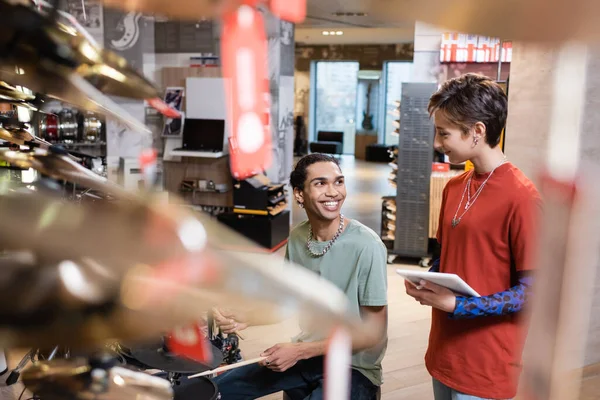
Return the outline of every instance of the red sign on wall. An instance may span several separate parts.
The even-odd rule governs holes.
[[[502,57],[502,62],[511,62],[512,58],[512,42],[505,42],[501,44],[500,39],[491,37],[457,33],[443,33],[440,52],[440,62],[466,62],[479,63],[498,62],[500,57]]]

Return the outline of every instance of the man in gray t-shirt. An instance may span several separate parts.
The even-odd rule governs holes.
[[[357,221],[346,218],[340,213],[346,194],[344,179],[337,160],[330,156],[316,153],[303,157],[296,166],[290,177],[295,199],[306,212],[308,220],[298,225],[290,234],[286,251],[287,259],[312,271],[330,281],[346,293],[353,311],[372,327],[370,337],[353,337],[352,375],[351,400],[375,400],[382,381],[381,363],[387,347],[387,251],[379,237],[369,228]],[[324,357],[327,347],[326,338],[318,336],[310,329],[310,318],[301,318],[301,333],[289,343],[280,343],[264,351],[261,355],[267,358],[259,364],[244,366],[218,376],[215,380],[223,400],[253,399],[284,390],[292,400],[311,399],[322,399]],[[224,333],[238,331],[248,326],[248,321],[242,316],[222,311],[215,314],[216,321]],[[175,388],[176,393],[182,390],[189,394],[193,382],[189,382],[181,389]]]

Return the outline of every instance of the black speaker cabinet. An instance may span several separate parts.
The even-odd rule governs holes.
[[[241,214],[232,212],[219,214],[217,218],[220,222],[224,224],[258,244],[268,249],[274,249],[288,238],[290,231],[290,210],[285,210],[276,215],[272,216]]]

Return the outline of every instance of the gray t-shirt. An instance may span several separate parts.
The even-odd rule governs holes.
[[[387,306],[387,249],[376,233],[371,229],[355,220],[350,220],[346,228],[326,254],[320,257],[314,257],[308,252],[306,245],[309,229],[308,221],[303,222],[293,229],[289,237],[286,252],[286,258],[292,262],[311,270],[340,288],[348,296],[350,307],[360,317],[360,306]],[[352,367],[360,372],[376,385],[382,385],[382,373],[381,363],[387,347],[387,336],[382,343],[375,348],[356,353],[352,357]],[[299,342],[312,342],[326,339],[312,334],[307,326],[303,324],[301,333],[292,340]],[[317,252],[324,250],[326,242],[314,242],[313,250]]]

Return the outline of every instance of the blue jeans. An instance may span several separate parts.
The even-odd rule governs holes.
[[[433,383],[434,399],[437,400],[493,400],[491,399],[486,399],[461,393],[447,386],[434,378],[433,379]]]
[[[224,373],[213,379],[217,386],[223,400],[247,400],[259,398],[277,392],[284,391],[293,400],[321,400],[323,396],[323,357],[317,357],[307,360],[302,360],[285,372],[276,372],[256,364],[247,365]],[[351,380],[351,400],[375,400],[379,387],[375,385],[359,371],[353,369]],[[184,379],[179,388],[175,386],[175,398],[177,398],[177,392],[185,387],[188,394],[190,390],[189,385],[194,385],[194,379]]]

